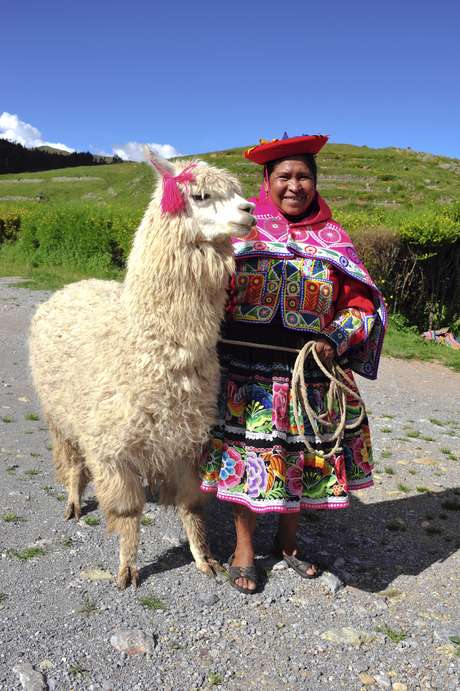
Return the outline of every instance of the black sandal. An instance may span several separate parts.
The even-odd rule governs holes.
[[[280,546],[278,537],[276,535],[272,552],[277,558],[283,559],[285,563],[303,578],[310,579],[316,578],[319,574],[319,569],[318,565],[301,559],[294,555],[289,555],[284,552]],[[307,569],[315,568],[316,572],[312,574],[307,573]]]
[[[234,557],[233,553],[229,559],[229,563],[227,571],[229,576],[230,585],[242,593],[247,595],[257,593],[259,584],[256,566],[232,566],[232,562]],[[246,578],[254,582],[256,585],[255,589],[245,588],[237,584],[236,581],[240,578]]]

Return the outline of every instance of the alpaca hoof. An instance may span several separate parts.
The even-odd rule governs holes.
[[[224,570],[219,563],[215,560],[211,558],[207,558],[207,559],[196,563],[197,569],[206,575],[211,577],[215,577],[219,572]]]
[[[74,516],[76,521],[80,520],[81,515],[81,511],[79,506],[78,508],[73,502],[69,502],[66,507],[64,514],[64,520],[71,520]]]
[[[226,570],[220,562],[215,559],[211,557],[208,557],[207,560],[208,565],[210,566],[214,573],[214,575],[218,575],[220,573],[224,573],[227,571]]]
[[[137,588],[139,581],[139,573],[136,567],[125,567],[119,571],[117,578],[117,586],[120,590],[124,590],[130,584],[135,588]]]

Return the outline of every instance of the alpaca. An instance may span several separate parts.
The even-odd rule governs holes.
[[[65,286],[39,307],[32,321],[29,344],[33,380],[49,426],[57,475],[68,491],[65,519],[81,517],[81,497],[90,479],[94,482],[96,495],[106,519],[108,530],[118,534],[120,550],[117,584],[122,589],[139,581],[136,565],[140,519],[145,501],[143,481],[160,490],[160,501],[178,508],[198,570],[211,575],[217,566],[207,546],[203,514],[203,496],[199,489],[198,466],[202,449],[215,418],[219,373],[216,345],[225,307],[227,282],[234,269],[231,235],[244,236],[255,221],[250,212],[254,206],[241,197],[238,181],[227,172],[202,162],[166,161],[148,149],[145,154],[163,184],[158,184],[134,238],[124,283],[92,279]]]

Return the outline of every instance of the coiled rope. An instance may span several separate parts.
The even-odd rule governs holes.
[[[357,428],[361,423],[365,415],[364,403],[362,399],[353,388],[354,383],[346,374],[339,364],[333,360],[327,368],[322,362],[316,350],[316,341],[312,340],[307,342],[300,350],[293,348],[221,338],[221,343],[229,345],[298,353],[294,366],[291,384],[294,417],[300,438],[309,452],[327,460],[342,449],[341,445],[346,431]],[[327,395],[327,411],[318,415],[309,403],[307,387],[304,374],[305,359],[312,356],[318,367],[329,380],[330,384]],[[305,435],[301,431],[303,424],[303,419],[299,413],[299,409],[305,413],[314,432],[316,445],[335,442],[333,448],[326,453],[313,447]],[[359,417],[352,423],[346,423],[346,400],[347,394],[358,402],[360,409]],[[331,422],[327,418],[331,417],[335,403],[341,416],[338,424]],[[320,426],[328,428],[335,428],[334,432],[326,434],[320,431]]]
[[[327,459],[341,450],[341,445],[346,431],[357,428],[362,422],[365,412],[363,401],[353,388],[354,383],[336,361],[332,361],[328,368],[323,364],[316,350],[316,340],[307,342],[299,352],[294,365],[291,386],[294,417],[299,435],[309,452]],[[308,401],[308,394],[304,372],[305,361],[308,357],[312,357],[321,371],[330,380],[327,396],[327,411],[321,414],[317,414]],[[303,410],[313,430],[317,444],[335,441],[333,448],[326,453],[313,447],[302,431],[303,421],[299,410]],[[357,419],[350,423],[346,424],[346,403],[347,395],[354,398],[360,404],[360,413]],[[340,418],[337,424],[329,421],[335,405],[337,406]],[[333,432],[326,435],[319,427],[335,428]]]

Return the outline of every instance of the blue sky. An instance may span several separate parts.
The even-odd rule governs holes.
[[[283,134],[327,133],[332,141],[377,147],[390,146],[406,147],[460,158],[460,4],[457,0],[430,2],[419,0],[348,2],[340,0],[273,2],[266,0],[201,1],[82,0],[71,2],[17,0],[3,5],[0,49],[0,134],[53,142],[77,149],[109,152],[130,142],[168,144],[184,154],[255,144],[259,137],[270,138]],[[16,121],[1,116],[5,112],[17,117]]]

